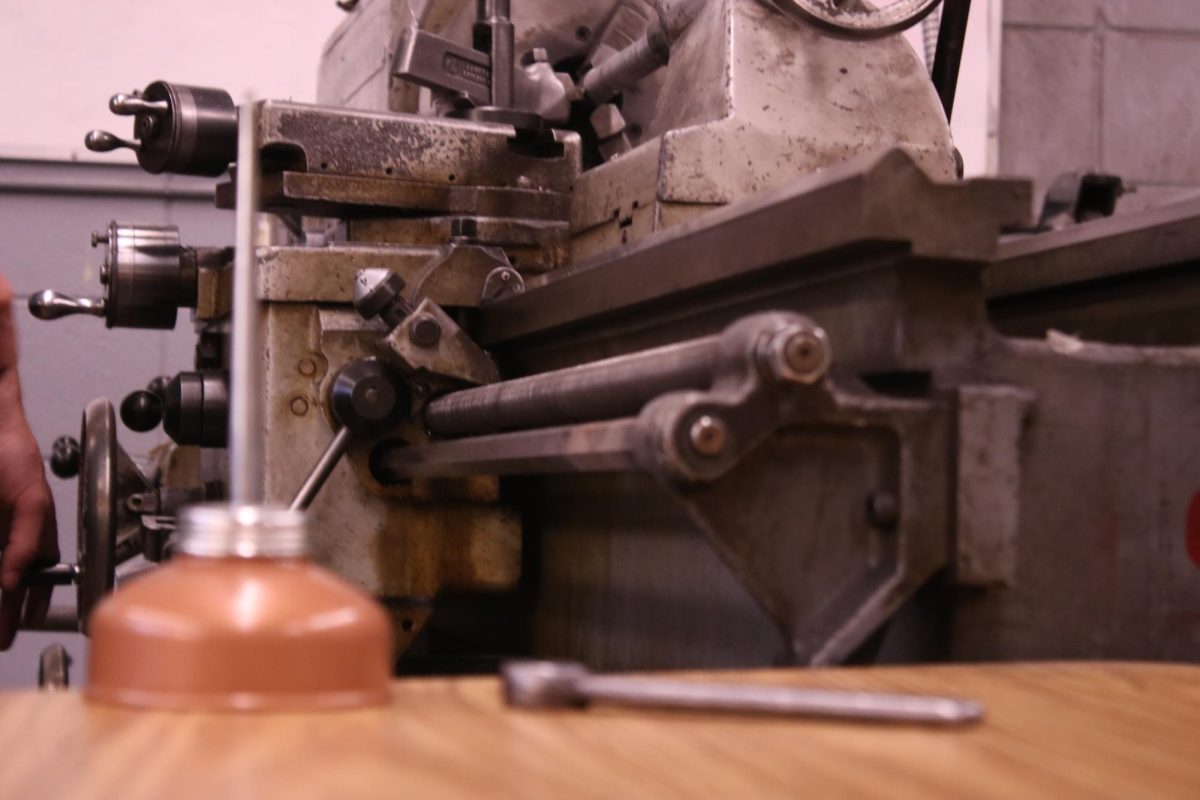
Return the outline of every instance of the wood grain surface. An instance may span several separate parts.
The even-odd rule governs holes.
[[[918,798],[1200,798],[1200,666],[1076,663],[720,673],[722,679],[793,685],[955,694],[984,701],[987,720],[965,730],[606,709],[582,711],[517,711],[504,708],[496,679],[414,679],[395,683],[392,705],[380,710],[318,714],[195,714],[134,712],[85,704],[77,693],[0,693],[0,797],[21,800],[48,798],[120,798],[124,800],[311,798],[675,798],[913,797]]]

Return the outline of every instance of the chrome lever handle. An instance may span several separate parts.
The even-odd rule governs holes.
[[[53,320],[76,314],[83,314],[101,317],[106,316],[107,304],[105,298],[76,298],[51,290],[43,290],[30,297],[28,305],[31,314],[39,319],[46,320]]]
[[[140,142],[125,140],[112,133],[101,130],[92,130],[85,137],[84,143],[88,150],[95,152],[109,152],[121,148],[126,148],[136,152],[140,150]]]
[[[119,93],[112,96],[109,101],[109,110],[116,115],[129,116],[144,112],[157,113],[166,113],[169,109],[168,101],[162,100],[153,101],[134,94]]]

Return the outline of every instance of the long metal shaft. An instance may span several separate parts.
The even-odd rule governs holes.
[[[233,277],[229,444],[230,460],[229,496],[233,505],[253,505],[261,502],[263,490],[262,416],[262,356],[259,341],[259,309],[256,274],[256,241],[260,176],[257,128],[258,106],[248,99],[239,110],[236,179],[236,244]]]
[[[500,108],[511,108],[513,104],[515,53],[515,28],[511,20],[511,0],[477,0],[477,26],[488,28],[488,49],[491,59],[491,105]]]
[[[453,393],[430,403],[423,418],[430,432],[439,436],[466,436],[628,416],[638,413],[646,402],[669,390],[709,388],[718,342],[717,336],[699,339],[542,374]]]
[[[290,510],[306,510],[318,493],[348,448],[354,433],[347,427],[342,427],[323,453],[297,493],[290,505]]]
[[[946,697],[719,683],[708,683],[622,676],[587,675],[574,685],[578,696],[588,701],[632,706],[795,716],[809,716],[845,719],[942,724],[959,724],[978,720],[983,714],[979,702]]]
[[[944,0],[941,12],[941,23],[939,29],[936,49],[931,70],[931,77],[943,106],[947,120],[951,120],[963,53],[971,5],[971,0]]]

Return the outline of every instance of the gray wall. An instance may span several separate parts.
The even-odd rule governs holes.
[[[1117,174],[1139,189],[1121,203],[1124,211],[1194,193],[1200,182],[1200,3],[1195,0],[1005,0],[1003,8],[1002,74],[999,137],[1000,174],[1033,176],[1043,191],[1055,175],[1074,170],[1098,170]]]
[[[13,285],[18,304],[19,368],[29,422],[45,456],[55,438],[66,432],[78,437],[81,411],[89,400],[105,395],[115,403],[159,374],[170,374],[191,368],[193,340],[189,315],[181,311],[176,330],[169,332],[105,329],[102,319],[73,317],[50,322],[37,321],[23,309],[28,295],[46,287],[81,295],[99,295],[97,271],[104,254],[90,247],[90,232],[104,228],[109,221],[177,224],[185,245],[227,245],[233,242],[233,214],[212,207],[211,181],[165,176],[149,176],[134,167],[72,162],[0,160],[0,269]],[[13,649],[0,655],[0,687],[27,687],[35,684],[37,655],[52,642],[62,642],[75,660],[72,682],[83,683],[87,641],[80,635],[21,633]],[[76,482],[49,476],[58,514],[60,544],[64,560],[75,560]],[[118,425],[120,442],[136,460],[165,438],[160,431],[138,435]],[[73,589],[55,589],[54,605],[74,605]]]

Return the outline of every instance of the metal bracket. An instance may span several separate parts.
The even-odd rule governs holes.
[[[849,655],[948,559],[950,522],[947,504],[950,416],[938,400],[889,398],[847,382],[848,390],[828,375],[830,352],[822,330],[804,316],[774,311],[742,319],[715,337],[515,381],[510,393],[503,384],[462,392],[428,406],[426,420],[439,413],[438,426],[455,425],[461,410],[486,411],[490,431],[519,426],[527,409],[547,403],[557,409],[584,387],[589,392],[610,392],[637,404],[640,384],[675,382],[677,387],[649,400],[635,416],[489,434],[392,449],[377,460],[384,478],[639,470],[657,477],[738,578],[785,634],[796,661],[831,664]],[[697,373],[696,365],[710,365],[707,379]],[[603,414],[611,405],[584,407]]]
[[[416,309],[385,337],[384,342],[409,372],[421,372],[470,384],[484,384],[499,381],[499,372],[494,362],[435,302],[425,298]]]
[[[461,96],[474,105],[488,105],[491,100],[491,58],[489,54],[456,43],[413,26],[406,29],[400,34],[392,67],[392,75],[420,86]]]

